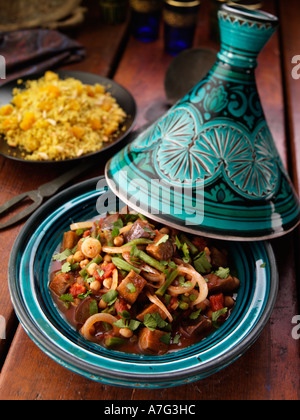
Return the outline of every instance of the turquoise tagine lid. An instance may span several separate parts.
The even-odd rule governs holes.
[[[287,173],[283,165],[266,122],[256,85],[254,72],[257,56],[278,25],[278,18],[262,11],[252,11],[236,6],[223,5],[218,12],[221,37],[221,48],[216,62],[208,74],[163,116],[108,162],[106,169],[106,176],[109,187],[125,203],[155,220],[192,233],[199,233],[210,237],[243,240],[269,239],[283,235],[293,229],[299,222],[300,205]]]

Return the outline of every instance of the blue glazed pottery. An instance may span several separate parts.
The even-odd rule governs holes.
[[[159,388],[181,385],[204,378],[226,367],[242,355],[257,339],[268,320],[275,304],[278,287],[278,276],[273,252],[269,243],[261,242],[228,242],[224,243],[233,259],[236,270],[241,283],[233,311],[227,322],[205,339],[194,345],[162,356],[150,356],[124,353],[104,348],[83,338],[68,322],[59,311],[50,294],[49,287],[52,257],[62,240],[63,233],[68,230],[70,223],[100,218],[105,212],[118,210],[124,206],[108,188],[103,177],[89,180],[67,189],[45,203],[26,223],[15,242],[10,258],[8,280],[11,298],[17,315],[24,329],[35,343],[50,357],[63,366],[80,375],[105,384],[138,388]]]
[[[299,222],[300,206],[292,185],[278,153],[264,115],[256,85],[254,71],[257,64],[256,57],[277,28],[278,18],[262,11],[248,10],[240,7],[223,5],[218,14],[221,37],[221,48],[216,62],[208,74],[163,116],[108,162],[106,170],[109,187],[126,203],[159,221],[163,221],[173,226],[179,226],[187,232],[197,232],[212,237],[242,240],[268,239],[280,236],[295,228]]]

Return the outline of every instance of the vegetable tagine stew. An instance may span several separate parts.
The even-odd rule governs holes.
[[[61,250],[53,256],[53,264],[49,286],[56,303],[68,321],[87,339],[108,348],[136,354],[162,354],[183,348],[198,342],[226,322],[233,309],[240,282],[233,274],[233,269],[228,266],[229,256],[227,251],[220,246],[202,237],[185,234],[177,230],[156,224],[136,212],[109,214],[102,220],[75,223],[70,226],[71,230],[64,233]]]

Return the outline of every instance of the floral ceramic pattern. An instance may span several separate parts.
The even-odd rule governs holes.
[[[210,182],[222,173],[226,180],[237,193],[256,198],[265,197],[275,192],[279,174],[279,170],[276,161],[278,157],[275,149],[270,147],[270,143],[268,135],[269,130],[263,125],[252,142],[250,133],[246,134],[242,126],[235,124],[229,125],[222,121],[218,124],[205,125],[199,134],[195,133],[182,141],[180,138],[169,137],[163,145],[160,143],[155,156],[154,163],[158,168],[159,172],[173,181],[180,182],[190,180],[191,183]]]
[[[199,123],[203,120],[197,109],[193,107],[188,107],[182,103],[182,105],[170,110],[165,117],[158,120],[155,124],[151,126],[144,132],[138,136],[131,146],[132,151],[148,150],[152,148],[162,139],[166,144],[166,149],[171,145],[176,144],[181,149],[184,145],[190,143],[195,137],[200,127]]]

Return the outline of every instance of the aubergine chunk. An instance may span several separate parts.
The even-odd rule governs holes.
[[[57,273],[53,279],[50,283],[49,287],[56,295],[60,296],[66,293],[69,287],[74,283],[74,279],[70,274],[66,273]]]
[[[151,256],[159,261],[166,261],[172,258],[174,254],[174,247],[170,240],[168,240],[157,245],[158,242],[166,235],[159,233],[158,233],[155,238],[153,244],[149,244],[146,249],[147,251]]]
[[[156,235],[155,234],[155,233],[147,221],[143,221],[139,219],[133,223],[133,224],[130,230],[124,235],[126,243],[136,239],[143,238],[149,239]]]
[[[125,279],[123,279],[119,286],[117,288],[118,293],[130,304],[132,305],[137,299],[144,287],[147,283],[145,279],[135,272],[136,271],[131,270],[129,274],[127,275]]]
[[[97,301],[89,296],[88,296],[76,307],[75,314],[75,321],[79,323],[80,324],[84,324],[87,319],[91,316],[91,312],[90,310],[92,301]]]
[[[218,267],[227,267],[228,265],[227,251],[222,251],[217,248],[213,246],[210,247],[211,255],[211,262],[213,266]]]
[[[212,273],[205,276],[205,277],[208,281],[207,283],[209,294],[213,294],[220,293],[228,294],[232,293],[238,289],[240,284],[240,282],[237,278],[230,275],[227,278],[223,279],[219,277],[216,274]]]
[[[180,328],[179,333],[188,338],[195,335],[204,335],[208,333],[211,329],[212,327],[212,323],[210,319],[204,317],[204,316],[200,315],[198,319],[192,323],[191,323],[187,325],[182,325]]]
[[[114,226],[114,223],[117,222],[120,217],[119,213],[115,213],[107,216],[102,220],[101,226],[101,230],[113,230]]]
[[[141,350],[143,353],[154,354],[161,354],[165,353],[168,349],[168,345],[161,341],[162,337],[167,334],[166,332],[158,330],[152,330],[154,331],[149,330],[146,326],[140,331],[139,338],[139,346]]]
[[[166,313],[159,308],[155,303],[153,303],[146,308],[140,313],[135,317],[140,321],[143,322],[144,320],[145,315],[154,313],[158,313],[163,320],[165,320],[167,317]]]
[[[62,248],[63,252],[65,249],[73,249],[76,245],[78,243],[79,237],[76,233],[76,232],[70,230],[70,231],[65,232],[63,236]]]

